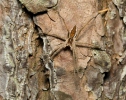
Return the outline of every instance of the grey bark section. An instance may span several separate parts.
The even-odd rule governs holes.
[[[4,43],[2,39],[3,38],[2,35],[2,27],[3,25],[2,20],[3,8],[1,0],[0,3],[0,16],[1,14],[0,19],[0,41],[1,39],[0,44],[0,99],[4,99],[2,98],[6,96],[5,95],[6,91],[5,92],[6,88],[6,84],[5,84],[7,81],[7,75],[4,70],[5,65],[4,52],[4,48],[3,50],[4,46],[3,43]]]
[[[34,27],[32,20],[29,15],[24,12],[19,3],[17,0],[1,0],[0,3],[0,8],[1,8],[3,12],[0,15],[3,17],[0,19],[2,24],[0,28],[1,34],[1,40],[0,44],[1,49],[1,53],[0,60],[1,58],[0,65],[1,63],[0,72],[0,95],[6,100],[35,100],[38,92],[37,86],[38,88],[38,81],[35,80],[37,80],[36,77],[29,79],[29,74],[31,74],[29,71],[30,64],[29,55],[33,55],[34,53],[35,48],[33,40],[32,40],[35,32]]]
[[[124,18],[123,19],[123,21],[126,25],[126,9],[125,11],[126,7],[126,0],[112,0],[113,2],[117,7],[118,8],[120,17]]]
[[[120,12],[116,6],[115,4],[114,6],[115,0],[113,4],[113,2],[110,2],[108,6],[110,10],[107,12],[106,21],[107,21],[106,28],[107,29],[106,34],[108,41],[107,45],[106,45],[108,49],[107,52],[110,54],[112,63],[112,67],[109,73],[106,73],[106,76],[104,80],[104,86],[103,91],[104,89],[102,96],[103,94],[103,98],[101,99],[109,98],[107,99],[118,100],[125,100],[126,98],[126,92],[124,90],[125,88],[124,81],[126,81],[125,78],[126,73],[124,72],[125,68],[125,63],[123,63],[125,58],[124,55],[125,57],[125,29],[123,21],[120,16]]]

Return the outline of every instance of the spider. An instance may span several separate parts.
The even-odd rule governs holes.
[[[101,13],[108,11],[108,9],[103,10],[99,11],[98,12],[98,13],[90,19],[89,18],[89,22],[88,20],[87,23],[80,29],[78,33],[76,31],[76,24],[71,31],[70,33],[67,28],[64,20],[60,15],[58,12],[58,14],[63,21],[68,32],[68,36],[67,39],[65,39],[59,36],[55,35],[52,36],[54,37],[55,37],[64,41],[64,43],[63,43],[53,50],[50,54],[51,60],[53,60],[56,55],[62,50],[67,47],[69,47],[72,52],[72,54],[74,61],[74,72],[78,72],[77,69],[77,58],[76,47],[81,47],[93,49],[104,50],[102,48],[96,45],[88,44],[80,42],[77,41],[78,38],[80,33],[81,33],[81,32],[86,26],[86,25],[99,15]],[[51,36],[53,35],[49,35]]]

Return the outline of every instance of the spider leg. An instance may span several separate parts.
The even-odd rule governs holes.
[[[77,45],[75,46],[88,48],[92,49],[96,49],[104,51],[105,49],[104,48],[99,46],[100,45],[94,44],[90,44],[86,43],[76,42],[75,44]]]
[[[55,49],[51,52],[50,56],[52,60],[53,60],[56,55],[64,48],[66,47],[65,44],[66,43],[64,43],[60,45]]]
[[[89,19],[79,31],[77,35],[76,33],[76,40],[80,39],[79,38],[79,36],[82,31],[89,23],[95,19],[98,14],[95,13],[95,15]]]
[[[55,34],[53,34],[43,33],[49,36],[57,38],[61,40],[65,41],[66,39]]]
[[[63,22],[65,26],[66,30],[67,28],[68,35],[69,37],[69,31],[66,25],[65,21],[59,13],[57,10],[57,12],[60,18]]]
[[[73,57],[74,63],[74,73],[78,73],[77,66],[78,65],[77,62],[77,55],[75,43],[73,43],[72,46]]]
[[[105,10],[101,10],[96,13],[95,12],[92,16],[94,17],[89,18],[89,19],[79,31],[77,35],[76,36],[76,40],[78,40],[80,34],[85,27],[93,20],[100,14],[102,14],[108,11],[110,9],[103,9]]]
[[[41,34],[39,35],[43,34],[41,35],[46,35],[57,38],[61,40],[65,41],[66,39],[60,36],[61,35],[53,34],[49,34],[50,30],[51,31],[50,29],[48,33],[43,33],[41,28],[37,25],[39,33]]]
[[[99,14],[104,13],[109,10],[108,8],[103,10],[98,11]]]
[[[80,69],[76,67],[78,67],[78,61],[77,54],[75,40],[72,45],[73,58],[74,62],[74,74],[75,80],[74,78],[76,89],[79,89],[80,91],[79,83],[80,83],[79,70],[77,69]],[[76,74],[78,75],[75,75]]]

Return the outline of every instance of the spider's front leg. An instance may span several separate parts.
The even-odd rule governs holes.
[[[84,28],[92,21],[96,19],[96,18],[99,14],[103,14],[109,10],[110,9],[103,9],[105,10],[101,10],[93,14],[84,25],[79,31],[77,35],[76,34],[76,39],[77,41],[80,37],[80,35]]]

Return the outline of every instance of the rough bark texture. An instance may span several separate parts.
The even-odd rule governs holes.
[[[0,100],[126,100],[126,50],[126,30],[125,26],[126,22],[126,0],[18,0],[0,0],[0,31],[1,35],[0,50],[0,91]],[[68,35],[73,32],[77,36],[72,39],[76,39],[75,44],[79,43],[79,45],[73,45],[68,44],[64,46],[63,44],[67,43],[68,36],[72,36],[74,34]],[[99,11],[106,8],[110,9],[106,12],[99,13]],[[71,32],[72,28],[74,30]]]

